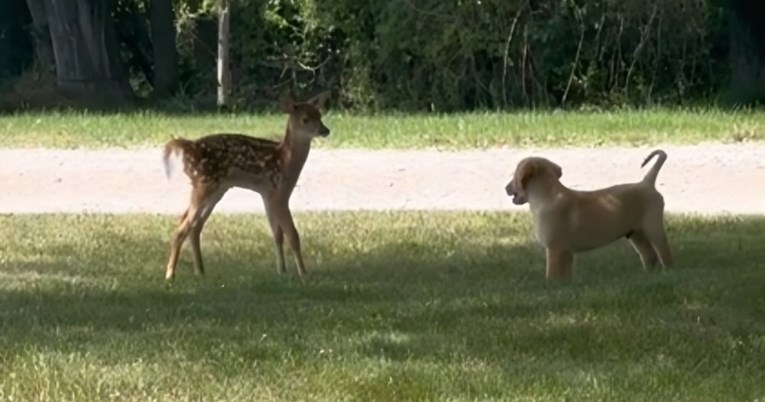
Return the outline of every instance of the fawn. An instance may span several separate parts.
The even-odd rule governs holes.
[[[180,251],[185,239],[190,236],[194,267],[197,274],[203,274],[204,270],[200,246],[200,235],[204,225],[216,205],[230,188],[237,187],[252,190],[261,195],[273,237],[277,260],[277,273],[286,272],[283,249],[284,237],[293,253],[298,273],[302,278],[306,271],[302,256],[300,241],[289,206],[289,200],[309,153],[311,141],[316,136],[327,137],[331,131],[322,123],[322,111],[331,92],[326,91],[305,102],[296,102],[288,95],[281,100],[281,110],[288,115],[285,135],[280,142],[237,134],[212,134],[193,141],[181,138],[173,139],[165,145],[163,157],[166,175],[170,177],[169,156],[181,154],[185,174],[189,177],[192,187],[190,204],[181,217],[172,239],[169,259],[166,270],[166,280],[173,280]]]

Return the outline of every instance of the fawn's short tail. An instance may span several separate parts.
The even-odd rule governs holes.
[[[651,184],[655,186],[656,180],[659,172],[668,157],[665,151],[658,149],[650,153],[646,158],[640,167],[643,167],[650,161],[655,157],[658,156],[658,160],[645,175],[643,181]]]
[[[169,160],[172,155],[179,157],[194,143],[189,140],[182,138],[173,139],[166,143],[163,153],[163,160],[166,177],[169,179],[171,175],[171,165]]]

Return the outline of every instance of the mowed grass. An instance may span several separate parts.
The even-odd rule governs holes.
[[[483,148],[504,146],[525,147],[639,145],[651,145],[659,143],[693,144],[701,142],[733,142],[765,140],[765,111],[725,111],[714,109],[650,109],[601,112],[532,111],[508,113],[354,115],[341,112],[330,113],[324,120],[333,132],[330,137],[316,142],[316,146],[324,148],[419,148],[434,147],[448,149]],[[276,139],[284,133],[285,116],[280,114],[196,114],[172,115],[150,112],[123,114],[106,114],[75,112],[0,114],[0,147],[51,147],[64,148],[135,147],[158,146],[176,136],[194,138],[215,132],[237,132]]]
[[[303,282],[294,274],[276,276],[273,251],[263,215],[213,215],[202,236],[208,271],[204,278],[193,274],[188,249],[182,255],[179,276],[171,286],[163,281],[169,234],[176,219],[166,216],[0,216],[0,400],[52,401],[118,400],[123,401],[241,400],[402,401],[534,400],[617,401],[753,401],[765,399],[765,218],[670,216],[667,227],[678,265],[670,271],[646,275],[626,241],[580,256],[572,282],[548,285],[543,279],[543,252],[531,242],[528,214],[502,213],[409,213],[328,213],[296,215],[311,275]]]

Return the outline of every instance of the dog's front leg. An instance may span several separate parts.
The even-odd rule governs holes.
[[[572,274],[574,256],[572,252],[564,250],[558,250],[547,248],[546,251],[546,280],[556,280],[570,277]]]

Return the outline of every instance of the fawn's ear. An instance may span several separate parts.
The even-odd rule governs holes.
[[[312,105],[319,110],[323,112],[326,108],[326,102],[331,96],[331,91],[328,90],[320,93],[312,98],[305,102]]]
[[[282,111],[283,112],[289,114],[295,111],[295,103],[291,95],[287,94],[286,94],[281,97],[280,102],[280,107]]]

